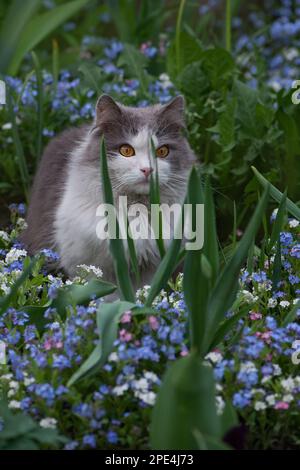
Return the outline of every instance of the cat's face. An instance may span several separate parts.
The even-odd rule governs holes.
[[[152,138],[155,149],[155,157],[157,162],[160,190],[175,194],[181,185],[185,185],[188,172],[194,160],[193,154],[186,140],[182,134],[182,130],[184,126],[183,118],[184,102],[183,98],[179,96],[166,105],[157,105],[144,108],[138,108],[126,107],[116,103],[110,96],[104,95],[98,99],[96,112],[95,133],[98,138],[100,133],[104,135],[107,152],[109,170],[113,191],[122,194],[134,193],[139,194],[148,194],[150,187],[150,176],[154,169],[150,154],[150,142]]]

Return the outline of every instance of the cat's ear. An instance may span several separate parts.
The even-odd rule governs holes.
[[[159,116],[159,121],[166,123],[172,123],[176,125],[181,128],[185,127],[184,118],[185,101],[183,96],[179,95],[171,100],[170,102],[166,104],[160,109]]]
[[[96,124],[99,125],[110,122],[117,121],[121,118],[121,110],[117,103],[108,95],[104,94],[99,97],[96,106]]]

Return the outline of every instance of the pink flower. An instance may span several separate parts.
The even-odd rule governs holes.
[[[180,353],[180,355],[184,357],[188,355],[190,353],[186,350],[182,350]]]
[[[276,403],[275,408],[275,409],[279,409],[277,410],[281,409],[285,410],[289,408],[289,403],[282,401],[280,401]]]
[[[159,323],[156,317],[152,315],[148,318],[151,329],[156,330],[159,328]]]
[[[132,315],[130,310],[129,310],[125,312],[121,318],[120,322],[123,323],[130,323],[132,318]]]
[[[254,321],[257,320],[261,319],[262,318],[262,314],[259,312],[257,312],[251,311],[249,314],[250,319]]]
[[[119,334],[121,342],[122,341],[127,342],[131,341],[132,337],[132,334],[126,330],[125,329],[121,329]]]
[[[271,342],[271,331],[267,331],[263,333],[261,332],[256,332],[255,335],[264,341],[268,344],[272,343]]]

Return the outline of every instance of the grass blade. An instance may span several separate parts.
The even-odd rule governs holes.
[[[206,333],[207,341],[207,347],[210,344],[220,323],[224,318],[225,313],[231,306],[235,298],[238,287],[238,278],[240,270],[259,227],[261,223],[264,212],[266,208],[269,197],[269,187],[267,187],[264,192],[252,217],[246,230],[244,235],[241,240],[235,253],[229,262],[225,267],[210,295],[210,298],[208,306],[208,328]]]
[[[257,179],[261,185],[265,188],[266,188],[268,184],[270,185],[270,195],[273,199],[279,203],[280,203],[283,196],[283,193],[279,191],[276,187],[269,183],[268,181],[256,168],[252,166],[253,167],[251,167]],[[300,220],[300,208],[292,201],[288,198],[286,200],[286,207],[288,212],[292,215],[299,220]]]
[[[270,253],[273,247],[274,247],[280,236],[280,233],[283,229],[286,213],[286,209],[287,191],[285,191],[280,202],[280,203],[272,231],[269,244],[268,245],[268,252]]]
[[[7,100],[9,117],[12,124],[12,132],[14,144],[16,152],[17,160],[21,178],[22,183],[26,199],[28,200],[29,188],[29,176],[27,164],[25,157],[24,151],[19,134],[19,132],[16,121],[13,98],[11,94],[10,88],[8,86],[7,93]]]
[[[44,117],[43,108],[44,110],[43,103],[44,99],[43,92],[43,80],[40,62],[37,55],[32,51],[32,57],[35,69],[36,74],[37,86],[37,123],[38,121],[37,130],[37,139],[36,162],[40,159],[42,152],[43,125]]]
[[[129,273],[128,263],[126,257],[122,239],[118,238],[120,232],[118,220],[116,220],[117,232],[117,236],[114,240],[112,236],[109,241],[111,254],[113,259],[114,268],[120,293],[123,299],[134,303],[135,297]],[[100,147],[100,160],[102,183],[104,199],[104,202],[113,206],[114,202],[112,188],[109,176],[104,139],[102,137]]]

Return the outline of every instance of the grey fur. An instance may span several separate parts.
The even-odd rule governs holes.
[[[68,130],[52,140],[45,150],[37,173],[34,181],[27,219],[28,226],[21,238],[31,255],[43,248],[51,248],[56,250],[62,255],[56,234],[55,224],[58,208],[61,203],[68,186],[71,169],[93,175],[93,181],[97,186],[97,173],[99,166],[99,137],[104,134],[107,151],[110,174],[113,181],[120,184],[120,190],[114,194],[115,198],[121,195],[127,195],[129,202],[140,202],[145,203],[147,196],[143,194],[136,194],[134,185],[126,185],[126,176],[111,163],[120,146],[126,142],[129,135],[137,135],[141,129],[148,127],[157,138],[160,145],[169,144],[172,155],[169,162],[172,174],[187,175],[190,168],[196,160],[182,131],[184,127],[184,101],[182,97],[175,98],[167,105],[158,105],[141,108],[127,107],[115,102],[109,95],[104,95],[97,101],[95,121],[90,125],[86,125]],[[178,202],[185,190],[186,180],[178,188],[178,201],[174,192],[174,188],[167,184],[161,186],[162,200],[170,202]],[[70,274],[76,271],[62,262],[61,266]],[[83,140],[87,144],[83,153],[78,150]],[[81,263],[88,262],[91,256],[84,256]],[[84,188],[77,189],[84,195]],[[72,239],[68,246],[72,248]],[[99,188],[100,186],[100,172],[99,174]]]

